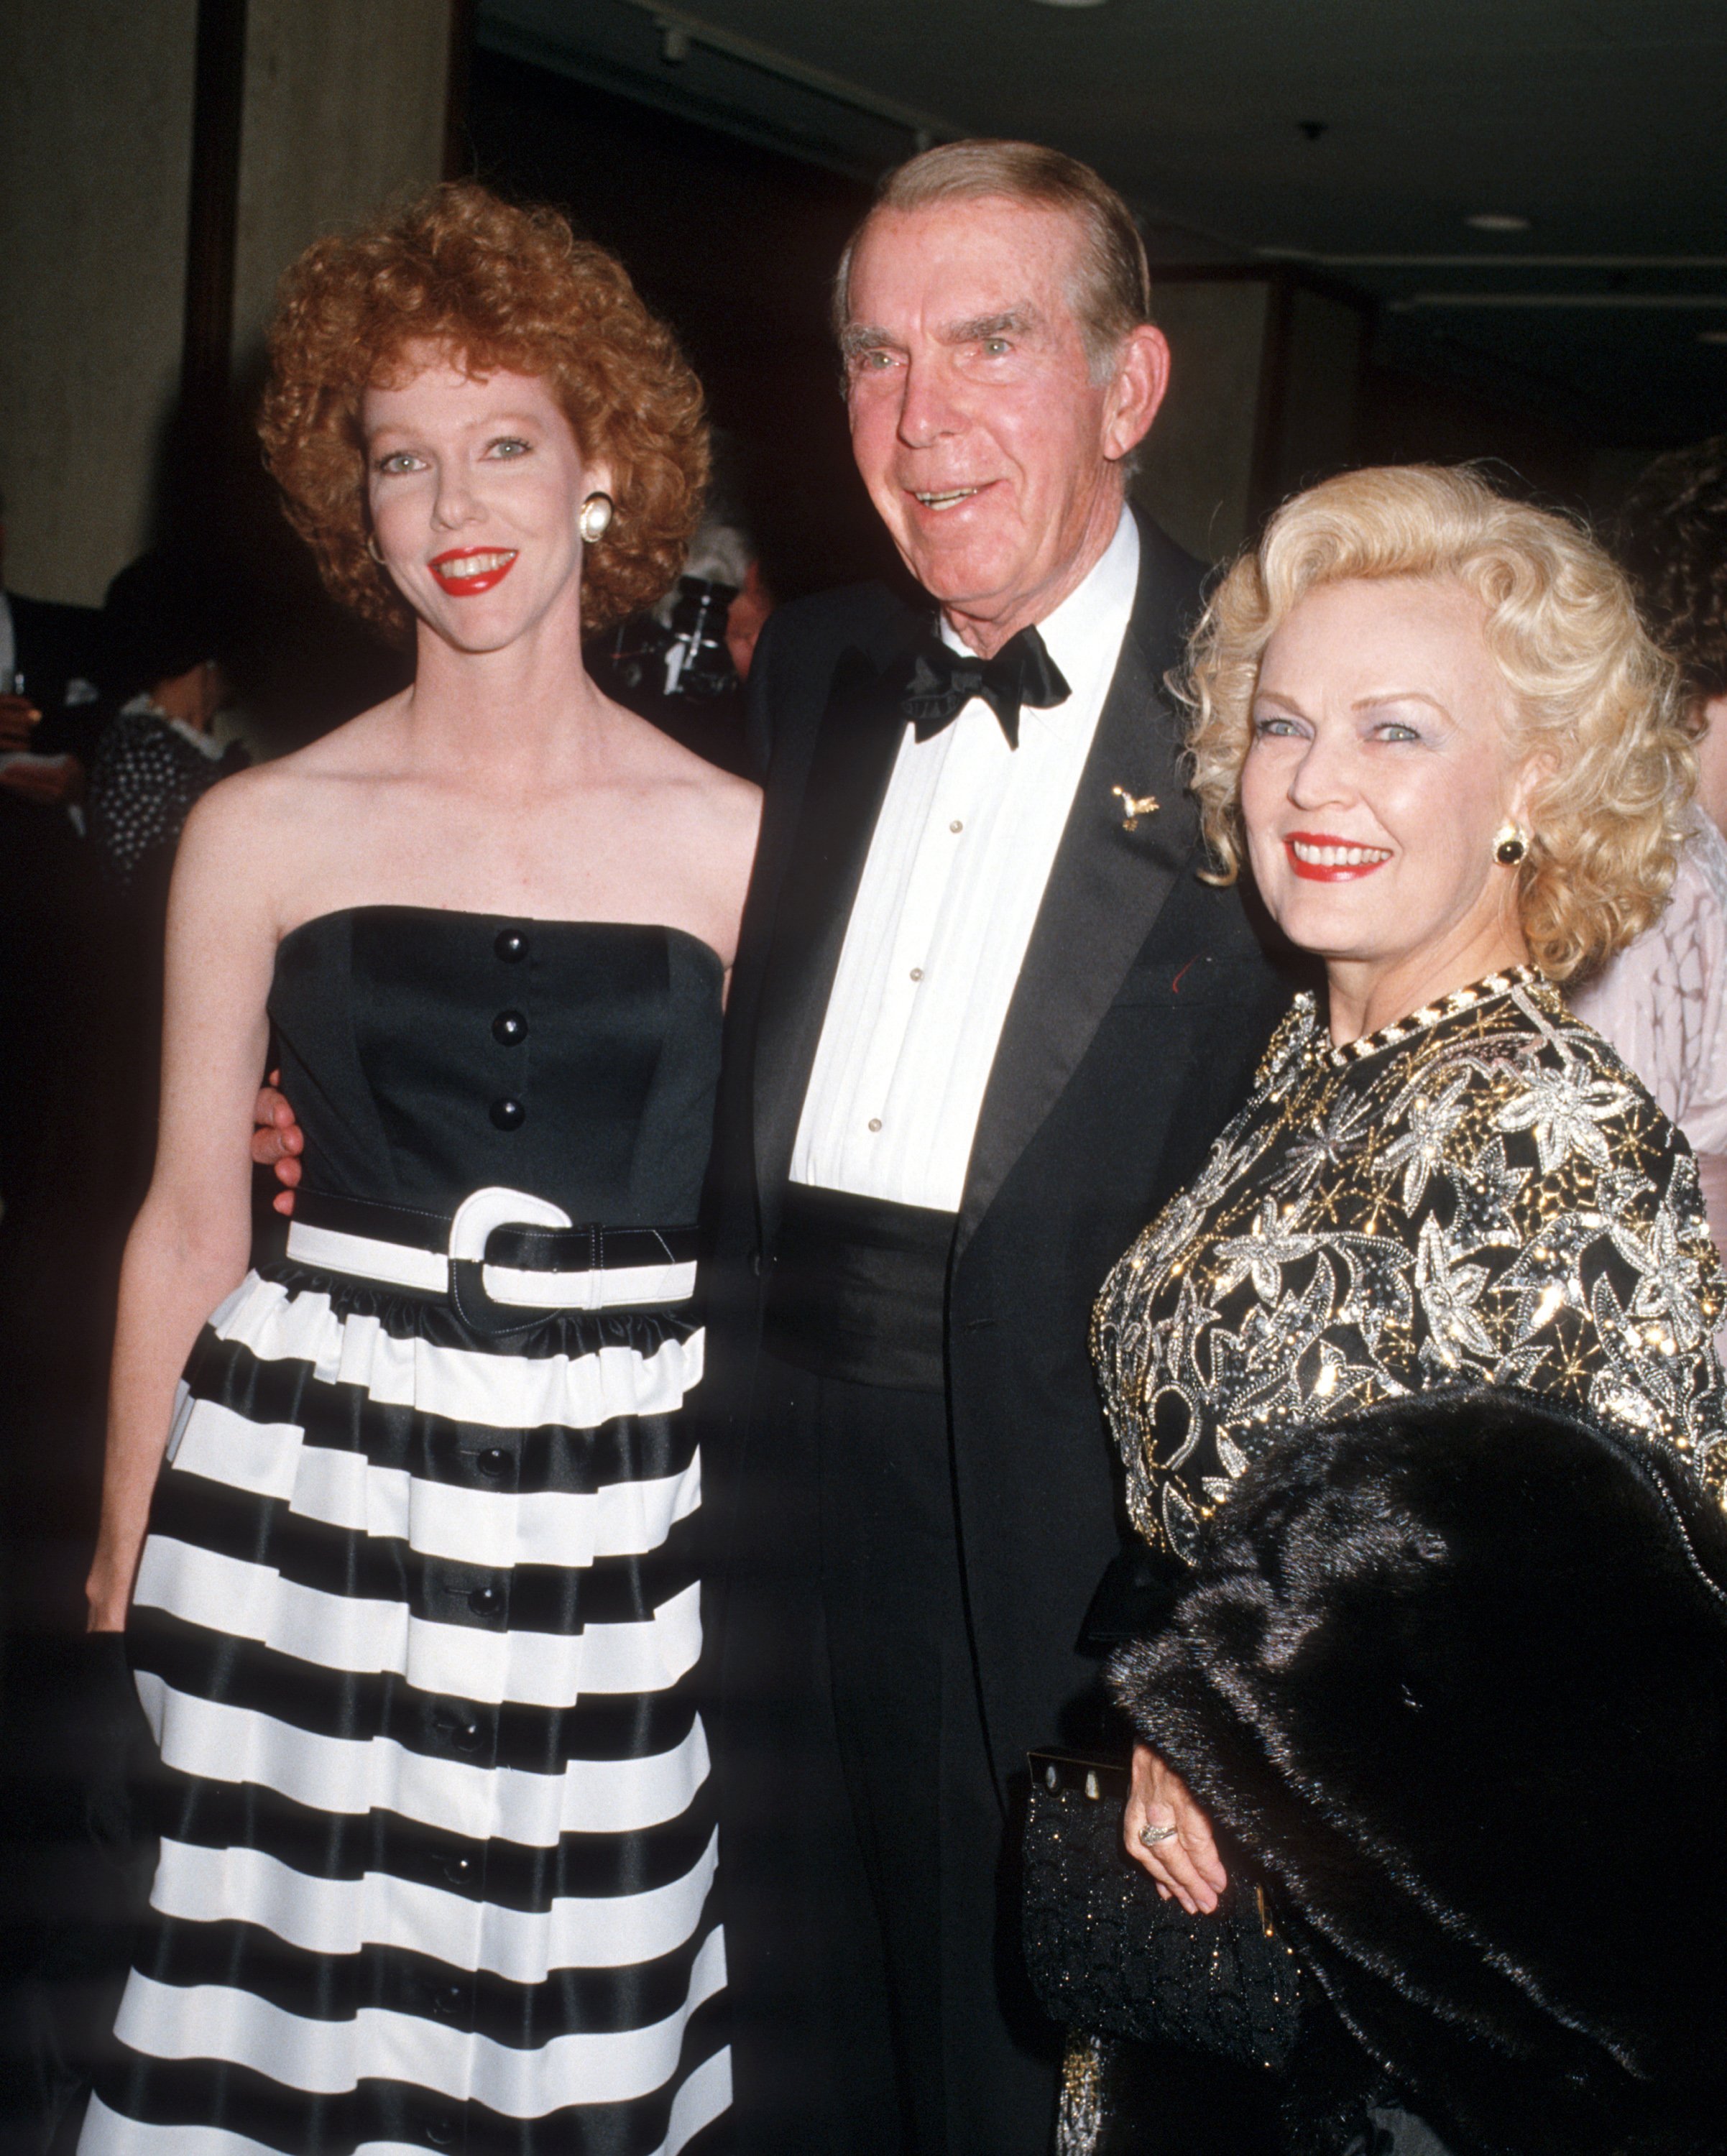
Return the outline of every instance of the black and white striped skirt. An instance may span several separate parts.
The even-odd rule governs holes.
[[[660,2156],[717,2148],[730,2100],[723,1941],[712,1890],[719,1861],[704,1729],[691,1694],[702,1635],[695,1547],[701,1462],[681,1403],[702,1373],[702,1332],[679,1304],[553,1310],[501,1338],[475,1332],[452,1301],[292,1262],[252,1274],[209,1321],[188,1365],[168,1464],[159,1481],[127,1639],[138,1687],[169,1774],[152,1932],[129,1979],[116,2028],[121,2059],[92,2100],[80,2156],[397,2156],[429,2149],[497,2156]]]

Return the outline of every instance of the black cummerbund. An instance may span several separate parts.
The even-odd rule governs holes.
[[[954,1214],[794,1183],[789,1186],[780,1228],[772,1251],[765,1298],[763,1344],[768,1354],[820,1375],[903,1389],[943,1390],[944,1320],[948,1270],[955,1228]]]

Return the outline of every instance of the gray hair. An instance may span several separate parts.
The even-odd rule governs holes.
[[[938,145],[887,172],[877,184],[875,203],[849,239],[836,270],[831,313],[835,336],[842,335],[849,318],[849,277],[856,249],[871,218],[880,210],[912,211],[938,202],[995,197],[1061,212],[1075,219],[1081,241],[1073,308],[1095,379],[1106,379],[1123,341],[1133,329],[1151,321],[1151,279],[1144,247],[1128,205],[1092,168],[1053,148],[1024,141],[975,139]]]

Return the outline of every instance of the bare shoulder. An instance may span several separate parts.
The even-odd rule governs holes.
[[[404,728],[410,694],[405,690],[337,726],[304,747],[260,768],[275,774],[285,784],[314,784],[330,780],[370,779],[391,776],[400,767],[405,752]]]
[[[644,720],[636,719],[635,744],[645,779],[656,792],[663,789],[678,814],[701,820],[717,842],[730,840],[753,850],[761,814],[762,789],[752,782],[720,768]]]
[[[224,882],[236,896],[282,891],[296,862],[316,850],[329,829],[336,796],[387,776],[397,699],[351,720],[302,750],[242,770],[223,780],[202,797],[188,818],[177,859],[179,881],[193,886],[209,879]]]
[[[722,865],[728,882],[746,883],[753,866],[758,837],[763,802],[762,789],[753,783],[691,757],[701,773],[689,782],[699,803],[696,812],[715,861]]]
[[[763,798],[762,788],[752,781],[705,764],[701,784],[707,811],[728,835],[753,851],[758,831]]]

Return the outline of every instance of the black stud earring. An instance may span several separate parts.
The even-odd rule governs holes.
[[[1515,866],[1524,860],[1527,852],[1527,843],[1522,832],[1514,824],[1507,824],[1496,837],[1494,856],[1498,863],[1507,867]]]

